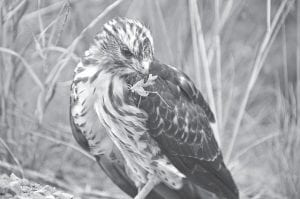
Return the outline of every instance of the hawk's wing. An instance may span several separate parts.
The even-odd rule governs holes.
[[[238,198],[238,191],[230,173],[224,164],[221,152],[215,139],[209,123],[215,121],[214,116],[208,105],[201,94],[196,88],[190,79],[183,73],[171,67],[156,62],[152,62],[149,73],[158,76],[154,84],[145,88],[145,90],[150,91],[149,95],[145,97],[139,96],[138,93],[130,93],[132,101],[135,105],[147,112],[149,117],[147,124],[150,134],[158,143],[162,151],[179,170],[187,176],[187,180],[204,188],[220,196],[232,199]],[[128,78],[128,83],[133,85],[136,79],[132,78]]]

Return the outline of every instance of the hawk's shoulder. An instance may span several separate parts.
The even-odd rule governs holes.
[[[151,66],[149,73],[153,75],[158,75],[158,76],[174,85],[178,86],[179,87],[181,92],[187,96],[192,102],[202,107],[204,111],[210,122],[215,122],[215,118],[213,113],[201,93],[195,86],[192,81],[186,74],[172,66],[158,63],[160,62],[154,61]]]

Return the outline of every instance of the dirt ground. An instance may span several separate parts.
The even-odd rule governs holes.
[[[78,199],[78,198],[70,194],[66,193],[48,185],[43,185],[33,182],[30,181],[26,179],[21,179],[16,176],[17,175],[12,174],[9,176],[5,174],[1,174],[3,175],[0,175],[0,198],[3,199]]]

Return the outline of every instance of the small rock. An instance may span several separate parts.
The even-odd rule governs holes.
[[[10,176],[10,180],[15,181],[17,181],[21,179],[19,178],[18,178],[13,172]]]
[[[67,193],[59,192],[61,191],[57,191],[53,193],[54,197],[55,195],[57,199],[72,199],[75,197],[72,195]]]
[[[49,195],[44,198],[46,199],[54,199],[56,198],[52,195]]]
[[[21,184],[22,186],[29,185],[30,184],[28,180],[26,179],[21,179]]]
[[[13,191],[15,194],[19,194],[23,192],[22,191],[20,184],[20,181],[13,181],[9,183],[9,189]]]

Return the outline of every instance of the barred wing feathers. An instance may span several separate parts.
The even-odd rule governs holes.
[[[210,122],[214,122],[214,116],[208,105],[201,94],[196,88],[190,79],[183,73],[169,66],[161,64],[155,61],[151,64],[149,73],[158,76],[154,84],[144,88],[149,92],[149,96],[141,96],[136,93],[131,92],[129,97],[135,105],[147,112],[149,117],[147,123],[147,127],[151,136],[155,139],[164,153],[179,170],[187,176],[187,184],[193,183],[214,193],[223,198],[233,199],[238,198],[238,191],[230,173],[223,162],[223,158],[210,126]],[[132,86],[140,77],[127,77],[127,83]]]

